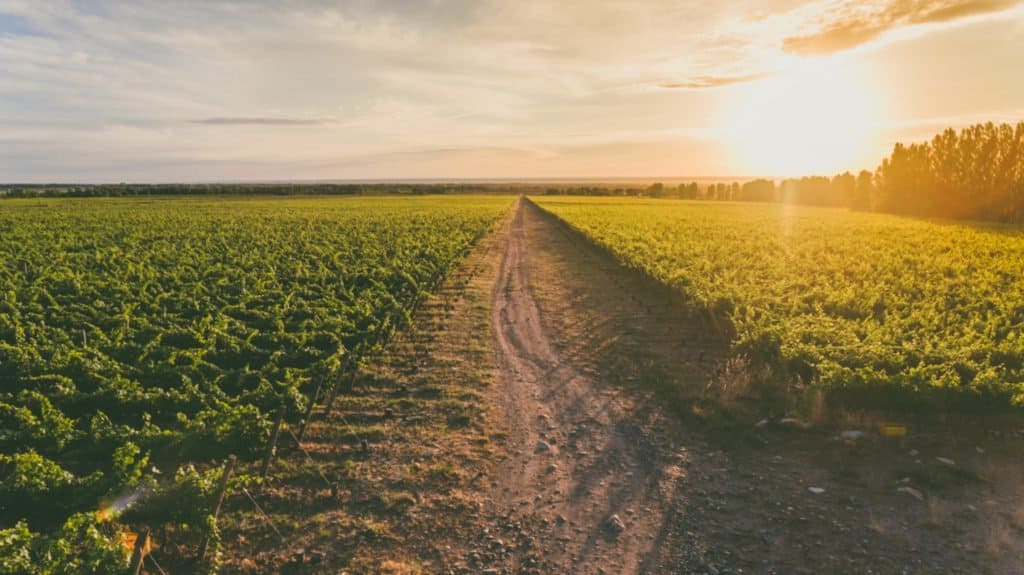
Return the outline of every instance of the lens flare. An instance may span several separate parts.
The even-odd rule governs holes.
[[[135,492],[128,495],[122,496],[115,499],[111,502],[101,507],[96,513],[101,521],[107,521],[114,518],[132,506],[142,496],[142,492]]]

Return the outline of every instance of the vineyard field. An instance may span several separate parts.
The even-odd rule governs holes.
[[[615,255],[622,262],[682,292],[696,307],[730,319],[736,350],[765,361],[791,381],[799,381],[852,402],[877,402],[870,407],[916,409],[926,406],[956,409],[968,405],[1021,405],[1024,401],[1024,235],[1022,227],[931,221],[829,209],[778,205],[701,203],[681,201],[550,197],[535,197],[534,202]]]
[[[234,453],[243,459],[257,457],[266,447],[274,412],[283,404],[292,418],[303,411],[312,388],[322,379],[332,379],[350,358],[366,352],[407,321],[411,309],[486,234],[511,203],[511,197],[415,197],[339,198],[66,199],[10,200],[0,205],[0,528],[0,572],[14,572],[44,558],[63,569],[91,571],[113,552],[93,524],[96,507],[145,483],[186,476],[185,463],[213,461]],[[208,477],[195,476],[192,484],[207,489]],[[201,516],[171,518],[180,523],[205,520]]]

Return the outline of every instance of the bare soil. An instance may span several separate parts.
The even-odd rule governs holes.
[[[551,573],[1024,573],[1021,436],[1012,430],[910,426],[908,437],[887,440],[867,426],[803,428],[793,424],[739,422],[728,426],[680,413],[688,392],[696,397],[712,382],[728,376],[729,348],[719,329],[688,308],[681,297],[628,269],[531,204],[525,202],[512,223],[492,306],[498,373],[492,395],[508,431],[507,458],[499,464],[489,497],[493,537],[513,537],[513,551],[497,562],[501,571]],[[836,437],[844,431],[864,431],[855,441]],[[608,522],[613,515],[623,523],[621,533]],[[540,440],[552,448],[536,452]]]
[[[226,572],[379,573],[914,573],[1024,573],[1024,431],[1011,423],[909,424],[906,437],[880,437],[869,417],[836,416],[805,426],[771,413],[765,422],[706,413],[707,391],[744,378],[730,351],[727,329],[688,307],[684,297],[629,269],[524,199],[417,317],[417,328],[364,371],[354,393],[342,398],[340,412],[313,425],[301,451],[285,456],[270,487],[255,495],[280,532],[278,536],[240,495],[231,496],[225,527]],[[337,498],[316,484],[321,473],[343,487]]]

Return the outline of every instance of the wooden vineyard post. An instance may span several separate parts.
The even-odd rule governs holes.
[[[334,403],[341,390],[342,384],[347,371],[351,370],[354,378],[354,374],[358,367],[358,357],[361,353],[362,346],[360,344],[354,352],[347,357],[344,365],[338,375],[337,380],[332,388],[325,405],[324,414],[325,418],[329,417],[332,411]]]
[[[261,479],[265,478],[269,470],[273,458],[276,452],[276,448],[286,412],[286,406],[282,405],[278,410],[278,414],[267,449],[262,466],[260,475]]]
[[[326,376],[322,376],[319,383],[315,389],[313,394],[310,399],[309,404],[304,415],[300,429],[297,438],[297,442],[301,445],[317,401],[319,399]]]
[[[351,354],[346,356],[345,361],[338,373],[334,384],[330,389],[325,403],[324,414],[325,418],[329,416],[341,384],[341,381],[352,360]]]
[[[134,546],[130,561],[130,568],[132,575],[141,575],[145,558],[149,550],[149,545],[150,531],[146,528],[136,540]]]
[[[334,384],[331,388],[324,406],[324,414],[323,416],[325,419],[330,416],[336,398],[341,386],[344,375],[344,368],[339,374]]]
[[[217,494],[212,514],[214,522],[219,515],[220,510],[226,495],[227,488],[229,479],[233,473],[235,465],[237,459],[235,455],[230,455],[225,465],[219,481]],[[205,537],[203,541],[199,555],[199,559],[201,563],[205,561],[208,549],[209,541],[209,537]]]

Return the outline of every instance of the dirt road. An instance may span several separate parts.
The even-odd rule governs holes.
[[[776,424],[784,414],[769,414],[770,424],[708,416],[693,399],[730,369],[730,338],[714,320],[689,309],[683,296],[629,269],[532,204],[523,199],[418,312],[415,326],[363,369],[351,393],[341,396],[331,416],[315,418],[301,449],[285,453],[266,487],[249,499],[235,494],[223,519],[226,572],[449,574],[677,574],[956,573],[1024,574],[1024,431],[1005,427],[913,426],[906,438],[881,439],[864,420],[842,420],[802,429]],[[839,438],[843,430],[861,431],[854,441]]]
[[[727,364],[728,340],[693,315],[681,298],[627,269],[525,200],[510,225],[500,271],[492,293],[491,317],[497,372],[491,398],[508,433],[504,453],[485,497],[484,536],[467,558],[472,567],[510,573],[1009,573],[1024,572],[1021,542],[1012,535],[1024,527],[1018,478],[1020,440],[994,440],[990,435],[933,430],[894,443],[866,433],[858,442],[836,441],[837,428],[799,432],[771,425],[713,429],[679,417],[653,389],[677,389],[697,393]],[[953,469],[939,458],[958,461]]]
[[[669,479],[672,470],[651,464],[660,458],[658,446],[644,439],[613,392],[601,391],[577,360],[560,352],[548,336],[530,286],[531,260],[526,221],[528,208],[522,208],[512,222],[500,274],[493,292],[492,315],[498,371],[496,397],[508,426],[511,457],[500,465],[491,500],[495,512],[511,523],[526,523],[536,534],[507,559],[512,570],[534,567],[543,572],[637,572],[650,550],[666,513],[661,482]]]

